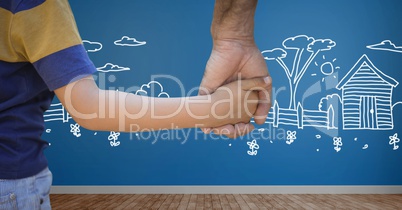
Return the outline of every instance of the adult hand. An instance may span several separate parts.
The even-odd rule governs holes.
[[[270,76],[264,59],[254,42],[250,40],[246,41],[232,40],[215,40],[213,50],[207,63],[204,75],[200,87],[199,95],[212,94],[218,87],[238,79],[245,79]],[[256,111],[254,115],[254,119],[257,124],[263,124],[271,106],[271,100],[270,100],[272,85],[272,80],[268,77],[267,81],[268,85],[264,91],[259,91],[259,103]],[[253,130],[254,128],[251,123],[240,123],[233,125],[227,125],[216,128],[203,128],[204,133],[208,133],[212,131],[217,134],[224,134],[233,137],[244,135]]]

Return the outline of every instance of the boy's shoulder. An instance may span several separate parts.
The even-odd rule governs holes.
[[[45,2],[47,0],[1,0],[0,3],[0,8],[2,8],[9,11],[14,14],[22,11],[29,10],[38,6]]]

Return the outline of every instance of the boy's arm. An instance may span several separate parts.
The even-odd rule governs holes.
[[[214,127],[230,123],[248,122],[254,112],[256,101],[249,101],[245,108],[242,103],[248,99],[256,99],[258,94],[254,91],[248,91],[259,87],[264,88],[266,85],[263,78],[243,81],[235,84],[229,84],[212,95],[176,98],[156,98],[140,96],[134,94],[116,91],[100,90],[97,86],[92,77],[87,77],[55,90],[56,95],[76,122],[85,128],[93,130],[110,130],[130,132],[131,131],[140,131],[146,129],[163,129],[199,127]],[[236,106],[229,107],[230,102]]]

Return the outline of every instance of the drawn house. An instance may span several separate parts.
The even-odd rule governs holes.
[[[363,129],[378,130],[393,129],[392,97],[393,88],[397,86],[398,82],[375,67],[368,57],[364,54],[340,82],[337,86],[337,89],[342,90],[343,111],[343,129]]]

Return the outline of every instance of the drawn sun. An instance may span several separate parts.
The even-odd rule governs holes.
[[[321,73],[325,76],[329,76],[333,74],[335,70],[337,70],[341,68],[338,66],[334,67],[335,63],[337,59],[335,58],[331,61],[327,61],[327,60],[324,54],[322,58],[323,60],[323,62],[320,66],[315,60],[315,65],[320,68]],[[323,82],[325,79],[325,77],[323,77],[322,80]],[[312,74],[312,76],[316,76],[316,74]],[[337,76],[333,75],[334,78],[337,78],[335,77]]]

